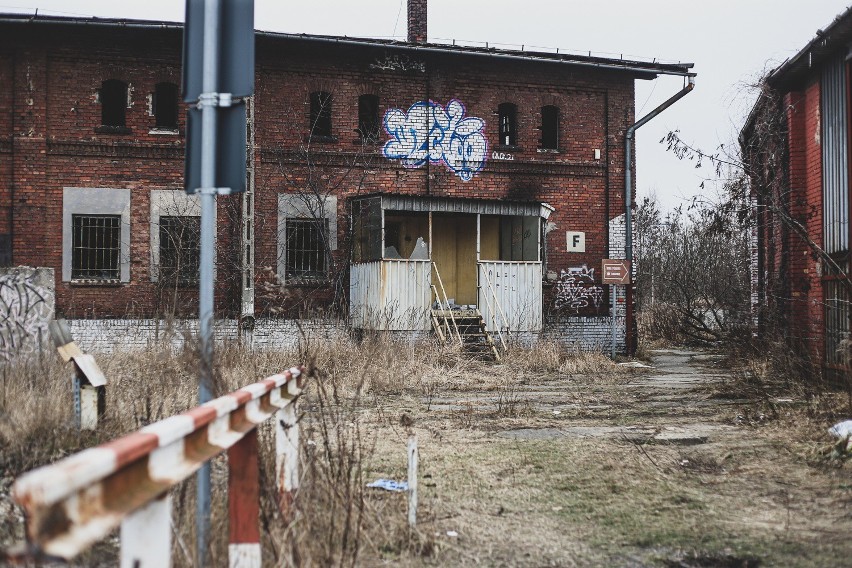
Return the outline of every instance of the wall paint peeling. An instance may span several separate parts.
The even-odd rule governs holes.
[[[386,158],[400,161],[406,168],[418,168],[429,162],[437,164],[442,163],[463,181],[470,181],[484,166],[487,154],[487,142],[483,132],[486,121],[476,117],[465,117],[466,108],[460,101],[453,99],[444,107],[433,101],[420,101],[412,104],[407,113],[401,109],[389,109],[384,115],[384,129],[391,138],[384,145],[383,152]]]
[[[554,295],[554,309],[576,314],[581,309],[593,306],[597,308],[601,305],[603,298],[603,288],[595,283],[594,268],[588,268],[585,264],[579,267],[572,267],[561,271],[560,277],[555,286],[556,291]]]

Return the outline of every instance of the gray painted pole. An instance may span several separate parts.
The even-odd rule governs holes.
[[[199,404],[212,400],[212,377],[213,347],[212,326],[214,302],[215,220],[216,208],[215,167],[216,145],[216,121],[218,54],[219,18],[219,0],[205,0],[204,21],[202,94],[199,98],[202,116],[202,130],[200,188],[201,210],[199,296],[199,325],[201,354],[199,384]],[[200,469],[197,476],[197,501],[196,540],[198,566],[205,566],[210,522],[211,494],[211,474],[209,460]]]
[[[616,320],[616,314],[617,302],[616,298],[617,292],[616,285],[610,285],[611,302],[612,306],[612,326],[611,335],[612,333],[611,342],[611,358],[615,361],[616,353],[616,335],[617,331]]]

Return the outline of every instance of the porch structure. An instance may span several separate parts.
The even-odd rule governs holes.
[[[441,327],[460,318],[481,317],[482,324],[489,333],[540,331],[542,326],[542,282],[544,250],[543,227],[553,208],[544,203],[387,195],[360,197],[352,201],[354,251],[350,274],[350,324],[357,329],[424,331],[434,328],[441,335]]]

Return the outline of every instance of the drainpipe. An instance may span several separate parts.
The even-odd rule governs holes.
[[[694,89],[695,83],[694,75],[689,75],[687,85],[680,91],[661,104],[628,128],[625,137],[625,259],[630,262],[631,269],[631,284],[627,285],[626,302],[626,350],[628,354],[632,354],[633,328],[633,291],[632,272],[633,268],[632,225],[632,204],[633,200],[632,189],[633,178],[632,171],[632,148],[635,131],[654,118]]]

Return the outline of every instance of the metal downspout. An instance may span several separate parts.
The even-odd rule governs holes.
[[[632,168],[632,144],[636,130],[654,118],[694,89],[695,85],[694,75],[690,75],[686,86],[628,128],[625,135],[625,259],[630,262],[631,278],[631,284],[627,286],[626,303],[626,320],[625,324],[626,338],[626,354],[632,354],[633,330],[633,311],[632,307],[633,285],[632,273],[633,269],[632,216],[632,205],[633,201],[632,186],[633,181]]]

